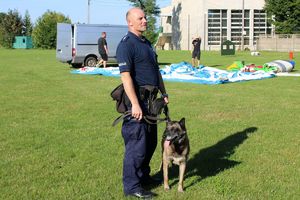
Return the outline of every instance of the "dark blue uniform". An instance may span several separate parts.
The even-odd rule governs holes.
[[[149,177],[150,171],[149,163],[157,145],[157,126],[148,124],[143,120],[139,121],[133,118],[129,118],[124,120],[122,127],[122,134],[125,145],[125,152],[123,164],[123,179],[124,193],[128,194],[141,191],[141,181]],[[140,38],[129,31],[121,41],[118,46],[116,55],[119,66],[120,72],[130,72],[133,82],[136,87],[146,85],[159,86],[159,76],[158,78],[159,68],[156,59],[156,54],[151,46],[150,42],[144,38]],[[146,112],[147,102],[139,100],[144,113]]]

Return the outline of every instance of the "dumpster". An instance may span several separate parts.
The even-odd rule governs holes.
[[[16,36],[15,38],[15,42],[13,44],[13,48],[22,49],[28,49],[33,48],[32,39],[30,36]]]
[[[235,55],[235,44],[231,41],[228,40],[224,41],[221,45],[221,55]]]

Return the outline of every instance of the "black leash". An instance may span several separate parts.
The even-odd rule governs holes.
[[[143,116],[143,119],[149,124],[158,124],[162,122],[170,121],[169,115],[169,111],[167,105],[165,105],[163,111],[166,117],[165,118],[161,118],[153,116],[147,115]],[[127,111],[121,115],[117,118],[116,118],[112,124],[112,126],[114,126],[116,125],[125,118],[131,116],[132,112],[131,111]]]
[[[116,118],[112,124],[112,126],[114,126],[120,122],[122,120],[127,117],[131,116],[131,111],[126,111],[125,113],[121,115],[117,118]]]

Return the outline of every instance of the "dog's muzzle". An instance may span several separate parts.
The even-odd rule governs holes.
[[[171,141],[171,142],[177,139],[175,138],[178,138],[178,135],[167,135],[166,138],[167,141]]]
[[[183,135],[177,135],[167,136],[166,139],[168,141],[170,141],[170,143],[176,143],[181,144],[185,139],[185,134],[181,134]]]

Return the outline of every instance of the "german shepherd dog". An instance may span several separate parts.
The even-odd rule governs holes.
[[[179,121],[168,121],[163,136],[161,144],[162,146],[162,164],[164,184],[164,189],[169,191],[170,187],[168,181],[168,168],[170,163],[179,165],[179,178],[178,191],[183,193],[183,182],[188,156],[190,150],[189,141],[185,125],[185,118],[183,118]]]

